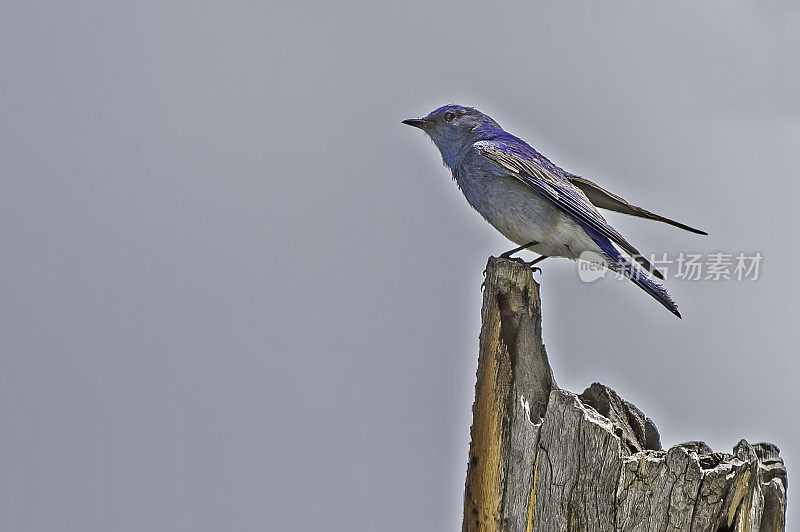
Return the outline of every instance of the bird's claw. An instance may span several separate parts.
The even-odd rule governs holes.
[[[540,257],[531,261],[526,261],[520,257],[506,256],[506,253],[500,255],[500,258],[504,258],[511,261],[530,267],[532,272],[541,274],[542,272],[541,268],[533,265],[541,260],[547,257]],[[484,276],[486,272],[484,269]]]
[[[541,268],[533,265],[537,260],[531,261],[526,261],[519,257],[512,257],[507,260],[510,260],[529,267],[534,273],[542,273]]]

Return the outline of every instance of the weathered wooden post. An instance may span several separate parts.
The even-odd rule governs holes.
[[[482,323],[470,449],[464,499],[463,531],[687,531],[741,531],[754,532],[781,531],[785,529],[786,472],[776,446],[766,443],[751,445],[742,439],[730,454],[714,452],[702,442],[689,442],[662,451],[658,432],[652,421],[608,387],[595,383],[580,395],[557,389],[541,338],[541,314],[539,288],[529,267],[512,260],[490,258],[487,266],[482,313]]]

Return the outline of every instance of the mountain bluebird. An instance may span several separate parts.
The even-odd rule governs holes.
[[[589,180],[567,172],[554,164],[521,139],[506,132],[490,117],[473,108],[456,105],[448,105],[435,110],[424,118],[404,120],[404,124],[419,128],[429,135],[441,153],[445,166],[451,170],[454,179],[471,206],[502,234],[520,246],[500,255],[506,257],[524,249],[529,249],[541,255],[531,265],[551,256],[587,259],[624,274],[676,316],[681,317],[676,305],[662,287],[641,269],[662,280],[664,276],[609,224],[598,211],[597,207],[663,222],[699,234],[707,233],[635,206]]]

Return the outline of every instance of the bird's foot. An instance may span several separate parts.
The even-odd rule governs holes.
[[[527,266],[535,273],[542,273],[541,268],[533,265],[539,261],[538,257],[532,261],[527,261],[519,257],[506,257],[508,260]]]
[[[542,274],[542,269],[534,265],[536,264],[549,257],[544,255],[543,255],[531,261],[526,263],[531,269],[534,273],[538,273]]]
[[[513,256],[503,257],[501,254],[501,258],[504,258],[510,261],[525,265],[528,265],[529,263],[530,262],[526,261],[520,257],[511,257]]]

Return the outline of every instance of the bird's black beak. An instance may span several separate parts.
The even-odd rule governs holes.
[[[401,121],[402,123],[408,125],[419,128],[424,130],[432,124],[429,121],[424,119],[409,119]]]

